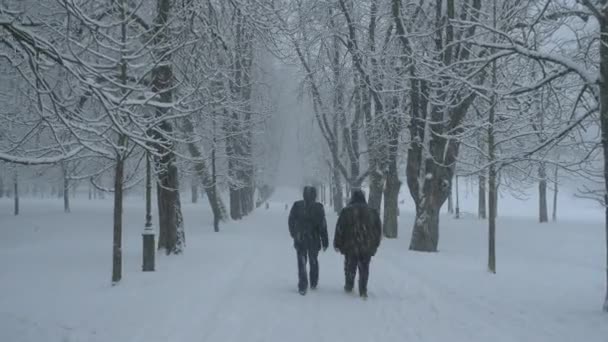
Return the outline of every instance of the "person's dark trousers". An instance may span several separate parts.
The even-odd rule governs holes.
[[[344,268],[345,274],[345,290],[348,292],[352,292],[354,285],[354,281],[358,268],[359,272],[359,293],[362,295],[367,295],[367,287],[369,276],[369,267],[371,259],[371,256],[363,255],[346,255],[345,258]]]
[[[306,291],[308,287],[307,261],[310,265],[310,284],[313,289],[317,287],[318,283],[319,272],[318,255],[319,251],[310,249],[297,249],[298,269],[298,274],[299,278],[298,285],[298,291]]]

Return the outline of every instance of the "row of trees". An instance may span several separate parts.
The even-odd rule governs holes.
[[[361,0],[237,0],[223,1],[63,0],[27,1],[4,1],[0,7],[1,63],[5,87],[0,129],[0,161],[23,164],[49,164],[86,160],[91,169],[82,177],[94,181],[103,174],[113,172],[115,207],[115,270],[120,266],[122,190],[142,181],[140,167],[151,161],[158,181],[159,245],[169,253],[180,253],[184,243],[177,170],[192,170],[200,179],[213,210],[215,227],[229,215],[220,198],[218,184],[228,186],[230,217],[237,220],[253,210],[256,181],[273,158],[271,150],[278,134],[258,135],[273,107],[272,77],[268,76],[270,53],[300,67],[304,89],[316,122],[315,135],[326,147],[313,166],[317,175],[328,175],[334,210],[343,208],[343,190],[368,186],[370,206],[383,210],[384,234],[391,239],[398,236],[398,201],[403,175],[417,210],[409,249],[428,252],[438,251],[440,210],[451,195],[455,175],[479,177],[480,207],[489,207],[489,271],[496,272],[495,242],[498,190],[527,182],[539,183],[541,221],[546,221],[546,191],[550,170],[572,174],[586,181],[584,195],[606,202],[608,170],[608,108],[607,63],[608,4],[606,0]]]
[[[273,110],[270,66],[264,58],[265,23],[257,19],[255,6],[249,1],[90,0],[3,1],[0,6],[0,67],[3,73],[0,118],[0,159],[7,165],[62,165],[64,172],[64,191],[68,191],[68,180],[86,180],[100,191],[114,193],[113,283],[117,283],[121,277],[123,191],[143,183],[148,164],[156,181],[159,232],[158,247],[168,254],[180,254],[186,245],[179,187],[180,172],[195,175],[206,194],[214,216],[214,227],[218,232],[220,221],[230,218],[239,219],[254,210],[254,193],[274,165],[260,162],[271,160],[273,135],[261,135]],[[223,188],[228,188],[229,208],[225,205],[220,194]],[[100,179],[113,178],[113,186],[104,186]]]
[[[384,208],[384,235],[390,238],[397,237],[398,197],[402,181],[400,165],[403,161],[407,187],[416,207],[416,215],[410,245],[411,250],[433,252],[438,251],[440,210],[451,194],[455,175],[478,177],[480,216],[486,218],[485,207],[489,209],[489,271],[496,272],[495,235],[499,188],[515,191],[523,184],[537,183],[539,191],[539,221],[548,221],[547,200],[547,183],[556,182],[558,171],[585,181],[585,195],[599,199],[604,205],[608,172],[608,97],[604,80],[607,54],[604,34],[608,29],[608,3],[603,0],[444,0],[422,1],[396,0],[296,0],[272,2],[285,59],[300,64],[308,96],[314,110],[318,137],[326,143],[325,155],[318,159],[318,168],[330,173],[334,210],[341,210],[343,188],[369,187],[369,204],[377,209]]]

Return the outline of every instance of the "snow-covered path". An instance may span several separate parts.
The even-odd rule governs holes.
[[[493,341],[608,341],[608,317],[599,311],[603,294],[601,226],[590,224],[538,226],[532,222],[513,219],[499,233],[498,275],[485,273],[485,229],[482,222],[443,220],[441,253],[422,254],[407,252],[411,215],[403,213],[400,240],[385,240],[371,266],[370,297],[367,301],[343,293],[342,258],[331,250],[320,255],[321,272],[319,289],[302,298],[296,291],[296,260],[286,228],[284,201],[272,202],[270,210],[261,209],[241,222],[226,224],[219,234],[212,232],[204,204],[184,206],[187,229],[187,250],[183,256],[158,258],[156,273],[140,272],[142,209],[138,200],[126,202],[123,280],[119,286],[110,287],[111,229],[110,202],[82,202],[75,205],[70,215],[61,214],[60,202],[25,201],[21,218],[10,217],[10,202],[0,202],[0,342],[39,342],[113,341],[122,342],[185,341],[191,342],[298,341]],[[329,216],[329,223],[332,228],[336,217]]]

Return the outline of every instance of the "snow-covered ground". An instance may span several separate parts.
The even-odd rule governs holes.
[[[282,189],[275,196],[269,210],[260,209],[243,221],[225,224],[220,233],[213,233],[206,202],[185,205],[184,212],[187,231],[187,250],[183,256],[157,258],[157,272],[141,273],[141,236],[144,215],[142,201],[136,198],[127,200],[125,212],[124,257],[123,281],[116,287],[110,287],[111,247],[111,200],[102,201],[74,200],[71,214],[63,214],[61,201],[22,200],[22,216],[12,217],[10,200],[0,200],[0,342],[74,342],[97,341],[133,342],[178,341],[190,342],[307,341],[380,341],[384,342],[445,341],[567,341],[608,342],[608,316],[600,311],[604,292],[604,238],[600,212],[587,202],[562,201],[566,218],[557,224],[540,225],[532,218],[516,217],[517,207],[504,208],[498,227],[497,254],[498,273],[492,276],[486,272],[486,222],[467,217],[462,220],[442,217],[440,252],[434,254],[414,253],[407,250],[413,216],[406,200],[401,211],[399,239],[385,240],[371,266],[370,297],[367,301],[343,293],[342,258],[330,250],[320,256],[321,272],[319,289],[302,298],[296,291],[296,258],[287,232],[285,202],[297,198],[300,192]],[[332,232],[335,216],[330,214],[329,222]]]

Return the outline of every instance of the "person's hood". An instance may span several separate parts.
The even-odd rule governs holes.
[[[366,204],[366,202],[365,195],[363,191],[359,189],[355,189],[357,190],[353,190],[352,195],[350,202],[350,204]]]
[[[306,204],[307,203],[308,204],[315,203],[317,194],[316,195],[316,190],[314,187],[310,186],[305,186],[303,192],[303,198]]]

